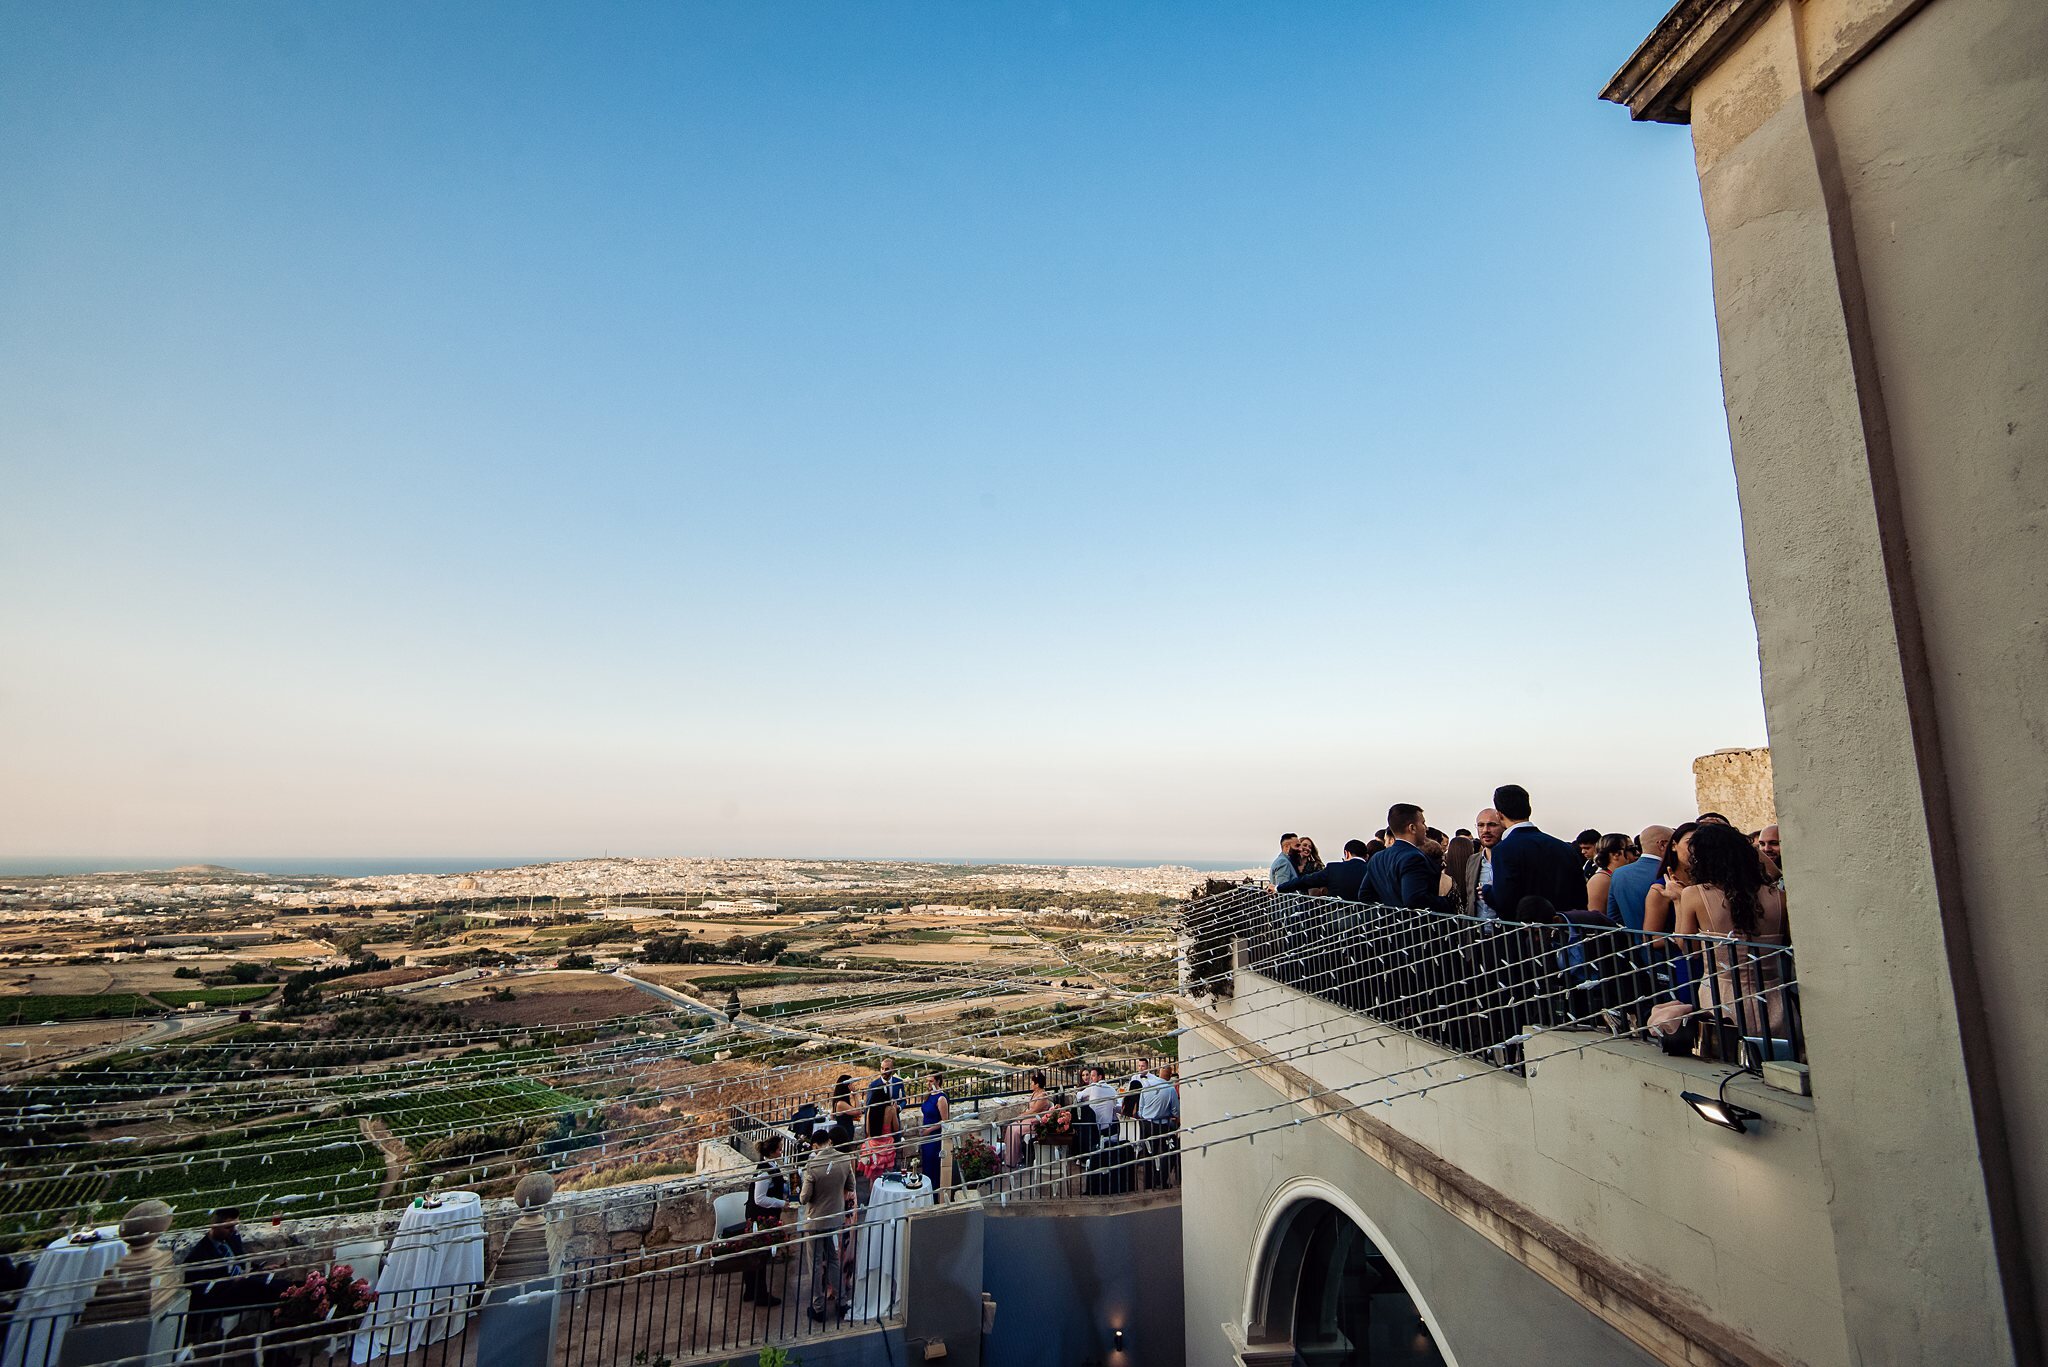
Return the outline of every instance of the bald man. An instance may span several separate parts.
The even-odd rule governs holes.
[[[1765,881],[1779,881],[1782,877],[1782,859],[1780,829],[1775,823],[1761,828],[1755,845],[1763,857]]]
[[[1491,853],[1504,833],[1507,823],[1505,815],[1489,807],[1479,812],[1475,819],[1477,849],[1466,862],[1466,867],[1458,872],[1458,892],[1461,910],[1467,915],[1491,918],[1495,915],[1481,895],[1481,889],[1492,881]]]
[[[1652,824],[1639,833],[1638,842],[1641,853],[1637,859],[1613,871],[1610,881],[1606,911],[1610,918],[1632,930],[1641,931],[1644,922],[1646,893],[1656,880],[1672,834],[1671,828]]]

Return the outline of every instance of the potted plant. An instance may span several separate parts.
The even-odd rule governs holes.
[[[316,1343],[323,1338],[343,1337],[354,1331],[376,1295],[366,1280],[356,1277],[352,1266],[341,1263],[328,1272],[316,1270],[284,1288],[273,1311],[271,1341],[289,1361],[307,1362]]]
[[[1070,1147],[1074,1138],[1072,1114],[1066,1107],[1059,1107],[1037,1120],[1033,1130],[1033,1139],[1036,1144],[1058,1147]]]
[[[999,1171],[1000,1163],[993,1146],[983,1137],[969,1134],[958,1141],[953,1152],[954,1169],[958,1180],[962,1185],[976,1189]]]
[[[326,1285],[331,1320],[342,1332],[352,1332],[376,1298],[376,1294],[366,1279],[358,1277],[350,1264],[338,1264],[327,1275]]]

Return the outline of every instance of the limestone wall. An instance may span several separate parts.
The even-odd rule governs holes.
[[[706,1243],[714,1237],[713,1192],[656,1181],[558,1195],[551,1209],[549,1230],[550,1248],[563,1259],[580,1259]],[[743,1175],[735,1174],[732,1190],[744,1187]]]
[[[1777,822],[1771,751],[1767,748],[1718,750],[1692,762],[1698,812],[1721,812],[1740,831],[1749,832]]]

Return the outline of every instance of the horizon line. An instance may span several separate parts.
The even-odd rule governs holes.
[[[1253,868],[1270,861],[1208,856],[1113,856],[834,854],[658,854],[605,852],[596,854],[483,857],[444,855],[289,855],[277,854],[224,857],[0,854],[0,871],[21,877],[109,872],[170,872],[179,868],[216,867],[238,872],[281,872],[265,863],[297,865],[426,864],[449,866],[431,872],[477,872],[542,865],[611,860],[746,860],[788,862],[823,862],[897,863],[977,867],[1010,865],[1085,868],[1194,867],[1201,865]],[[53,866],[48,873],[37,874],[30,866]]]

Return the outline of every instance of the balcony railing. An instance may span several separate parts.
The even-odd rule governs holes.
[[[1584,913],[1549,923],[1521,923],[1269,892],[1249,886],[1192,903],[1187,914],[1192,992],[1228,992],[1236,969],[1248,970],[1479,1062],[1520,1071],[1525,1042],[1538,1030],[1598,1029],[1655,1040],[1670,1053],[1684,1050],[1756,1071],[1766,1059],[1804,1060],[1805,1050],[1791,948],[1712,935],[1662,935],[1629,931]]]
[[[72,1337],[90,1334],[92,1326],[79,1324],[80,1304],[49,1312],[16,1313],[8,1324],[0,1361],[6,1367],[57,1367],[62,1360],[136,1365],[294,1363],[304,1367],[457,1367],[476,1363],[475,1312],[484,1291],[475,1283],[414,1289],[381,1296],[365,1316],[279,1325],[269,1307],[193,1309],[183,1295],[174,1308],[150,1318],[150,1351],[139,1355],[100,1355],[82,1351]]]
[[[751,1245],[703,1258],[688,1249],[647,1251],[612,1258],[569,1260],[561,1271],[560,1337],[552,1361],[558,1367],[603,1367],[689,1358],[803,1341],[850,1328],[895,1323],[902,1313],[903,1218],[828,1230],[784,1228],[751,1237]],[[814,1290],[827,1285],[837,1289],[822,1318],[811,1314]]]

